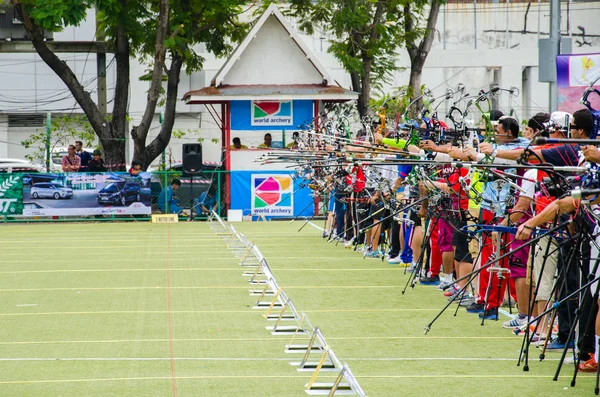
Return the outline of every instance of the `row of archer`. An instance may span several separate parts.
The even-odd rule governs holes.
[[[562,359],[570,356],[574,364],[574,383],[577,371],[596,371],[600,321],[596,321],[598,296],[599,217],[594,205],[600,203],[600,178],[596,166],[600,159],[596,138],[600,119],[588,100],[590,94],[600,94],[592,84],[582,97],[585,107],[572,115],[539,113],[530,119],[527,128],[531,140],[521,136],[520,125],[514,118],[493,112],[482,120],[483,137],[475,137],[472,144],[461,142],[446,143],[423,139],[422,132],[431,132],[437,122],[443,128],[441,120],[406,128],[408,135],[385,137],[375,128],[371,141],[364,133],[353,139],[307,131],[300,134],[298,148],[294,153],[268,153],[259,161],[289,163],[316,193],[328,195],[331,215],[326,234],[329,241],[343,241],[348,248],[361,249],[365,258],[387,258],[391,264],[404,263],[409,274],[407,285],[437,285],[449,299],[448,305],[455,303],[484,320],[498,320],[504,298],[517,303],[517,314],[502,325],[525,337],[519,363],[524,362],[527,369],[530,348],[538,344],[544,357],[547,350],[562,349]],[[430,330],[435,318],[425,329]],[[412,139],[419,132],[418,142]],[[557,376],[564,360],[560,361]]]

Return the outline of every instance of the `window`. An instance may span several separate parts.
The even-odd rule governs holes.
[[[35,127],[43,127],[45,124],[45,116],[42,114],[10,114],[9,117],[9,128]]]

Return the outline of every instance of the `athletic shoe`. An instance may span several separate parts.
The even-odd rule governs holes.
[[[492,309],[487,309],[478,314],[479,318],[483,318],[486,320],[497,320],[499,319],[498,312],[498,308],[490,308]]]
[[[474,304],[476,304],[476,301],[474,297],[470,297],[469,299],[464,299],[459,302],[459,306],[464,307],[469,307]]]
[[[582,363],[580,363],[578,367],[578,371],[585,372],[597,372],[598,364],[593,353],[589,353],[590,359]]]
[[[365,255],[366,258],[377,258],[377,259],[381,258],[381,255],[379,251],[377,250],[375,251],[368,251]]]
[[[349,240],[347,240],[345,241],[344,246],[346,248],[352,248],[352,245],[354,241],[354,238],[353,238]]]
[[[442,281],[437,288],[439,290],[446,290],[446,289],[454,284],[454,281],[446,282],[447,281]]]
[[[521,326],[513,329],[513,333],[517,336],[520,336],[524,335],[527,328],[526,326]],[[532,335],[536,328],[536,322],[533,322],[533,323],[529,325],[529,331],[530,335]],[[542,336],[542,340],[545,340],[546,336]]]
[[[480,313],[484,311],[485,307],[485,305],[484,304],[476,303],[476,302],[466,308],[466,311],[470,313]]]
[[[448,298],[448,301],[451,302],[459,304],[464,301],[469,301],[473,299],[473,298],[470,294],[466,293],[464,293],[464,294],[459,297],[461,298],[458,298],[457,294]]]
[[[524,315],[526,316],[520,317],[518,314],[514,319],[507,321],[503,323],[503,328],[510,329],[518,328],[524,326],[528,323],[528,316]]]
[[[328,237],[329,237],[329,233],[328,231],[324,231],[322,235],[322,236],[324,239]]]
[[[401,267],[403,267],[408,268],[412,266],[410,263],[402,263],[402,262],[398,265]]]
[[[397,257],[392,257],[388,258],[388,263],[390,264],[397,265],[401,263],[401,260],[399,256],[395,256]]]
[[[431,276],[433,277],[424,276],[419,279],[419,283],[425,285],[437,285],[440,283],[439,276]]]
[[[412,273],[416,268],[416,264],[413,263],[409,265],[406,269],[406,270],[408,273]]]
[[[531,337],[531,343],[535,344],[537,346],[543,346],[547,337],[546,335],[542,335],[536,334]]]
[[[460,290],[457,285],[453,285],[452,288],[448,289],[445,291],[444,291],[443,295],[447,297],[450,297],[454,295],[460,291]]]
[[[546,347],[546,350],[562,350],[566,347],[566,342],[562,342],[557,339],[559,338],[555,338],[548,343]],[[571,340],[568,345],[569,350],[570,349],[574,347],[574,342],[575,341]]]

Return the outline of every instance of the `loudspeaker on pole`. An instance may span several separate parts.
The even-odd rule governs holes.
[[[199,143],[188,143],[182,145],[183,152],[182,159],[183,168],[183,172],[190,175],[193,175],[201,173],[203,168],[202,153],[202,145]]]

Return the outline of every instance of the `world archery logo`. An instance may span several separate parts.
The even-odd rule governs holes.
[[[251,126],[288,126],[293,125],[293,109],[291,101],[252,101],[252,113]]]
[[[293,216],[293,182],[290,175],[276,175],[252,174],[251,178],[252,194],[252,215]]]

